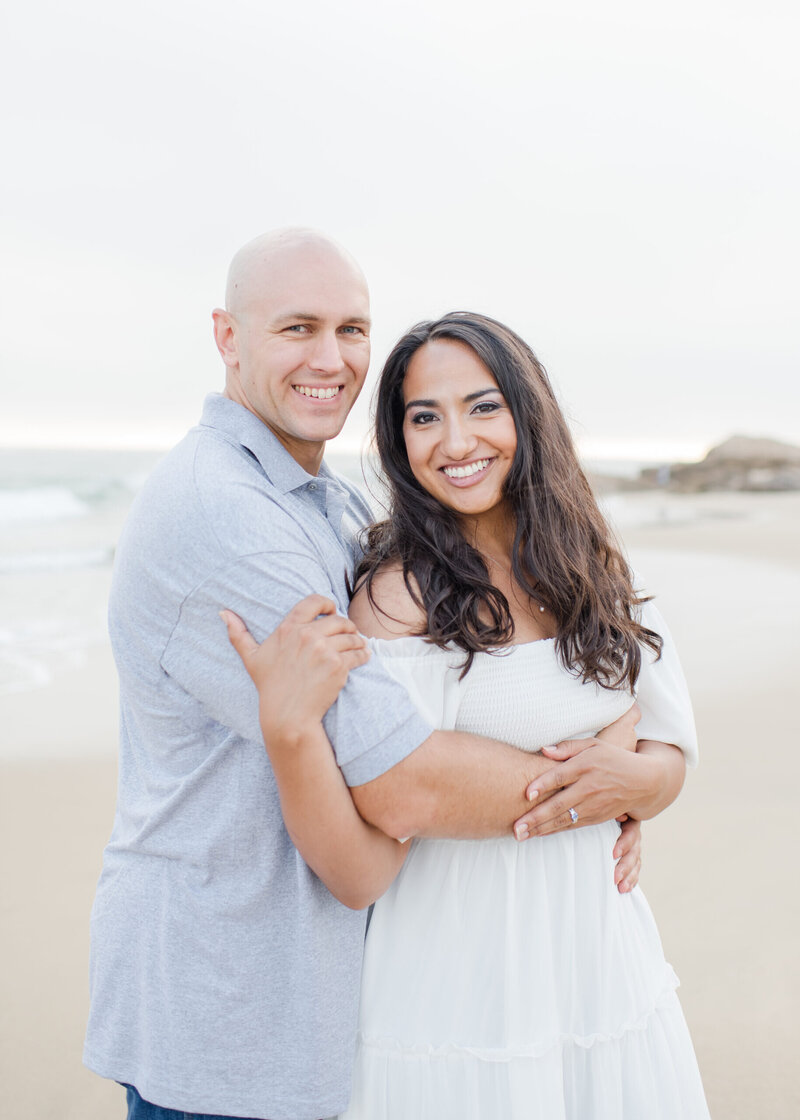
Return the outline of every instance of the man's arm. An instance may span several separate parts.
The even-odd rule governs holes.
[[[634,788],[642,801],[658,796],[661,773],[655,764],[641,767],[635,760],[637,709],[635,705],[598,737],[575,742],[575,757],[561,764],[544,755],[526,752],[499,741],[456,731],[436,731],[407,758],[373,781],[350,789],[361,816],[394,837],[414,836],[479,838],[506,835],[512,830],[520,841],[534,834],[527,822],[532,813],[527,791],[533,787],[544,787],[537,800],[541,812],[534,822],[538,828],[547,820],[547,832],[574,827],[566,807],[546,815],[549,799],[561,791],[562,799],[578,776],[585,776],[585,785],[602,791],[580,824],[598,823],[627,815],[638,817],[638,802],[626,785],[633,773],[639,782]],[[588,793],[582,787],[575,799],[582,804]],[[665,744],[650,744],[661,749]]]
[[[435,731],[421,746],[392,768],[368,783],[351,788],[352,797],[362,817],[389,835],[400,838],[413,836],[477,838],[508,835],[514,822],[531,807],[524,794],[528,785],[554,765],[542,756],[521,751],[502,742],[456,731]]]
[[[271,634],[295,605],[312,593],[336,601],[335,592],[317,558],[301,550],[302,541],[296,540],[294,550],[279,550],[239,557],[213,571],[183,602],[180,617],[161,658],[161,667],[174,683],[199,704],[205,715],[245,739],[260,743],[262,736],[255,690],[235,652],[226,639],[218,614],[224,608],[237,613],[258,643]],[[430,734],[431,726],[411,703],[406,690],[385,671],[375,658],[354,672],[324,720],[338,762],[350,783],[367,782],[410,752]]]

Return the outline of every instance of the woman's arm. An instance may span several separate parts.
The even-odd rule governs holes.
[[[240,618],[228,610],[221,612],[230,639],[258,690],[261,729],[278,787],[282,813],[288,833],[303,858],[340,902],[353,909],[364,909],[385,891],[403,864],[407,846],[380,831],[359,817],[323,727],[322,718],[344,685],[350,670],[365,663],[370,653],[354,624],[336,613],[335,604],[320,596],[312,596],[297,604],[267,642],[257,644]]]

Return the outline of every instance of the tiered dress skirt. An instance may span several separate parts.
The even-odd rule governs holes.
[[[708,1112],[692,1044],[676,994],[677,978],[665,959],[655,922],[641,890],[620,895],[613,881],[613,848],[620,829],[614,821],[518,843],[512,836],[486,840],[414,840],[400,876],[374,908],[367,939],[353,1095],[345,1120],[701,1120]],[[458,681],[458,659],[415,638],[374,644],[390,670],[408,686],[421,709],[438,725],[494,736],[529,750],[601,729],[630,706],[631,696],[583,684],[560,666],[552,641],[519,646],[506,656],[480,655],[464,681]],[[695,748],[686,697],[667,680],[651,680],[655,664],[642,675],[640,700],[647,737],[685,742],[690,758]]]

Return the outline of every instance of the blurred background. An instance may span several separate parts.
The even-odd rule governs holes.
[[[0,54],[5,156],[0,192],[0,371],[0,761],[3,851],[13,853],[3,899],[3,1036],[0,1098],[9,1117],[100,1119],[121,1113],[120,1091],[81,1070],[88,910],[113,812],[117,684],[105,634],[105,605],[115,542],[131,498],[158,457],[198,419],[204,395],[223,386],[209,312],[223,300],[226,265],[242,242],[285,223],[318,226],[345,243],[371,280],[374,323],[371,381],[332,451],[333,464],[359,478],[375,377],[396,336],[418,319],[465,307],[503,319],[529,341],[550,373],[608,515],[673,623],[697,704],[704,756],[678,805],[649,827],[644,881],[676,967],[713,1109],[718,1117],[795,1117],[800,1102],[787,1074],[799,979],[789,934],[800,915],[784,874],[798,849],[789,797],[797,767],[791,705],[800,583],[798,261],[800,254],[797,49],[800,17],[794,4],[678,0],[667,8],[641,4],[424,2],[279,5],[245,0],[142,0],[135,6],[99,0],[33,0],[3,14]]]

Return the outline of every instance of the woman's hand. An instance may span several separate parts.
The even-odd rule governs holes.
[[[638,755],[595,738],[568,742],[554,749],[564,760],[543,773],[528,786],[527,797],[537,805],[515,823],[515,834],[520,838],[520,826],[527,825],[524,837],[542,835],[578,826],[592,825],[627,815],[632,802],[642,795],[644,784],[649,789],[650,773],[638,765]]]
[[[620,893],[628,893],[638,884],[641,867],[641,822],[627,818],[621,824],[620,835],[613,850],[613,857],[617,861],[614,873],[614,880]]]
[[[338,614],[334,603],[318,594],[300,600],[265,641],[257,643],[239,617],[228,609],[219,613],[228,628],[228,636],[259,692],[262,730],[268,747],[272,741],[299,743],[309,725],[319,723],[346,683],[350,670],[365,663],[370,655],[367,643],[350,620]]]
[[[537,806],[514,823],[515,834],[521,839],[615,819],[623,819],[626,814],[640,820],[649,818],[660,812],[675,799],[682,786],[685,774],[685,761],[678,747],[664,743],[640,740],[636,752],[631,752],[598,739],[560,745],[560,750],[567,754],[579,745],[582,749],[543,773],[529,785],[527,795]]]

